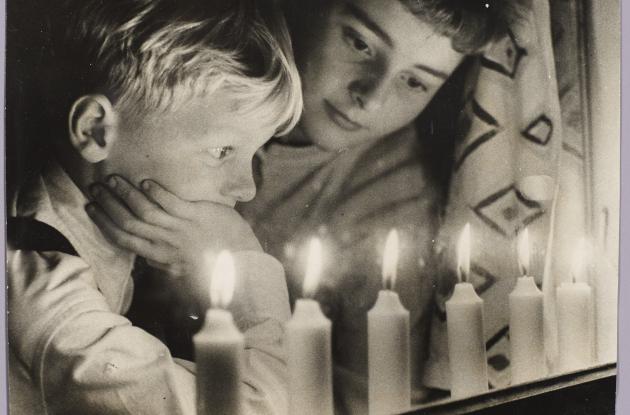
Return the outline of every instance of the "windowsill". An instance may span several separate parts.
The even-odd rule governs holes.
[[[594,405],[598,414],[607,414],[607,408],[614,408],[615,398],[616,364],[612,363],[590,368],[585,370],[549,377],[535,382],[516,385],[506,388],[493,390],[486,393],[459,400],[443,399],[427,404],[413,407],[409,414],[435,415],[440,414],[465,414],[469,413],[484,414],[504,414],[508,413],[516,415],[529,413],[534,407],[537,414],[574,414],[568,407],[577,405],[585,411],[579,413],[596,413],[586,410],[585,405]]]

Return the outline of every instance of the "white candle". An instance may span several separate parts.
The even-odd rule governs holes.
[[[607,245],[608,221],[606,211],[601,222],[599,241],[593,248],[591,258],[592,272],[590,281],[594,291],[596,342],[596,353],[597,363],[603,364],[617,361],[617,320],[618,298],[618,270],[608,253]],[[613,252],[614,257],[618,252]]]
[[[518,278],[515,288],[509,296],[509,325],[510,329],[511,369],[512,384],[522,383],[542,378],[546,372],[544,355],[543,318],[543,295],[536,285],[533,277],[528,276],[530,254],[529,253],[529,235],[526,227],[519,235],[518,244],[518,254],[519,266],[522,276]]]
[[[580,247],[576,252],[573,274],[571,282],[563,282],[557,289],[558,342],[559,350],[558,370],[566,372],[583,369],[593,364],[594,343],[593,334],[593,295],[591,287],[584,280],[584,267],[585,243],[581,240]]]
[[[409,313],[401,303],[398,294],[392,291],[395,282],[398,252],[398,234],[392,229],[387,239],[383,263],[383,280],[385,289],[379,291],[378,297],[374,306],[368,313],[368,402],[370,415],[390,414],[408,411],[410,407],[410,366]]]
[[[596,263],[594,278],[596,329],[596,351],[597,361],[601,364],[615,362],[617,359],[617,328],[618,282],[618,275],[617,270],[605,255],[595,259]]]
[[[321,415],[330,415],[334,414],[332,378],[331,337],[331,322],[322,313],[319,303],[307,297],[296,301],[294,313],[291,319],[286,326],[286,339],[287,363],[289,374],[289,382],[290,414]],[[311,241],[306,276],[303,289],[305,297],[314,295],[321,270],[322,257],[320,241],[316,238]]]
[[[212,308],[207,311],[203,328],[193,338],[195,350],[197,389],[197,413],[201,415],[215,414],[228,415],[241,414],[241,371],[243,359],[244,337],[235,325],[231,313],[225,309],[231,301],[234,289],[235,270],[232,256],[224,250],[216,259],[211,281],[210,294]]]
[[[487,360],[484,337],[483,308],[483,301],[476,293],[473,286],[467,281],[470,268],[470,227],[467,223],[459,239],[457,252],[458,256],[457,273],[461,282],[455,285],[453,294],[446,304],[448,345],[451,377],[451,397],[460,398],[482,393],[488,390]]]
[[[559,363],[559,369],[563,371],[570,371],[582,369],[588,366],[592,363],[591,353],[592,349],[592,337],[589,325],[592,296],[592,289],[585,282],[563,282],[557,290],[558,319]]]

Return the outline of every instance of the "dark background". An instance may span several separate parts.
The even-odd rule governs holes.
[[[52,132],[46,130],[45,124],[40,116],[42,112],[42,101],[37,97],[41,75],[46,69],[44,62],[50,43],[44,9],[48,2],[36,0],[9,0],[7,4],[6,47],[6,177],[7,202],[9,201],[18,183],[38,170],[50,149],[49,144]]]

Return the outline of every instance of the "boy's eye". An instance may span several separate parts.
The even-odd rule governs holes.
[[[372,55],[372,51],[367,43],[362,39],[360,35],[350,28],[347,27],[343,29],[343,34],[345,42],[350,45],[352,49],[365,55],[370,56]]]
[[[230,155],[233,150],[233,147],[229,146],[223,146],[221,147],[216,147],[208,149],[208,153],[214,158],[218,160],[221,160]]]

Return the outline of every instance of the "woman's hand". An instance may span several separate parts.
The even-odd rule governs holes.
[[[89,215],[95,223],[112,242],[145,258],[151,266],[166,271],[172,276],[177,277],[194,274],[202,263],[205,253],[216,254],[225,248],[232,251],[253,250],[261,251],[261,247],[248,224],[233,208],[219,204],[208,202],[192,202],[184,201],[168,191],[155,182],[148,180],[142,181],[142,190],[135,187],[120,176],[110,176],[106,185],[98,183],[91,186],[90,191],[94,201],[85,207]]]

